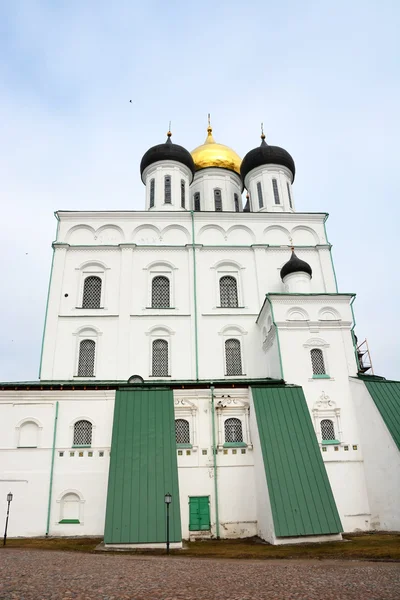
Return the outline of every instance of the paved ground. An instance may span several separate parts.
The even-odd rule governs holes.
[[[369,600],[400,600],[400,563],[344,561],[284,560],[235,560],[165,557],[139,557],[124,555],[100,555],[5,548],[0,550],[0,600],[69,600],[73,599],[86,600],[254,600],[266,599],[337,600],[346,599]]]

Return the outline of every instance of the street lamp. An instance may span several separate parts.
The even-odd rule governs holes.
[[[166,493],[164,499],[164,501],[166,505],[166,551],[168,555],[169,553],[170,542],[169,539],[169,508],[172,501],[172,497],[170,493]]]
[[[11,492],[7,494],[7,503],[8,501],[6,520],[5,529],[3,541],[3,546],[7,545],[6,544],[7,534],[8,525],[9,515],[10,504],[13,499],[13,495]]]

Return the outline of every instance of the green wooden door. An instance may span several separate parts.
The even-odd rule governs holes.
[[[193,531],[210,530],[210,521],[209,496],[202,496],[200,497],[189,497],[189,530]]]

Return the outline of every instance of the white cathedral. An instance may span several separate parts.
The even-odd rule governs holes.
[[[166,142],[149,148],[141,160],[140,171],[145,190],[145,211],[58,211],[40,366],[40,381],[0,383],[0,506],[5,510],[7,493],[13,493],[8,536],[102,536],[108,547],[155,547],[166,542],[166,494],[172,495],[170,538],[173,547],[180,548],[184,539],[258,537],[273,544],[341,539],[341,532],[400,529],[400,384],[366,373],[354,332],[353,294],[339,291],[325,224],[328,214],[298,212],[294,189],[295,163],[289,152],[264,140],[241,159],[232,149],[215,141],[210,126],[204,143],[191,152],[172,142],[169,131]]]

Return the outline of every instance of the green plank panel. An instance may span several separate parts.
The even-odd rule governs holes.
[[[170,542],[181,541],[181,530],[178,479],[175,436],[173,394],[172,390],[156,389],[143,390],[116,390],[111,451],[104,539],[106,543],[162,543],[166,541],[166,510],[164,502],[164,493],[171,492],[173,500],[170,509]]]
[[[302,388],[293,386],[280,388],[252,387],[255,411],[275,530],[277,537],[332,534],[342,532],[342,527],[304,395]]]
[[[382,417],[383,420],[399,450],[400,450],[400,382],[396,381],[364,381],[369,393]]]

